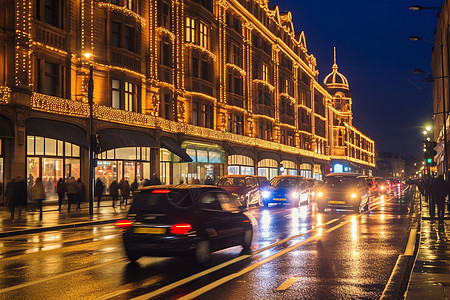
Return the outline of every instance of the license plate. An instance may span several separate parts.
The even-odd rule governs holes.
[[[134,229],[134,233],[143,234],[164,234],[166,233],[166,229],[164,228],[146,227],[137,227],[135,228]]]
[[[286,198],[274,198],[273,201],[286,201]]]
[[[329,201],[330,204],[346,204],[346,202],[344,201]]]

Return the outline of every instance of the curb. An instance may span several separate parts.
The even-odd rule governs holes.
[[[71,223],[70,224],[60,225],[49,227],[38,228],[19,230],[0,233],[0,238],[3,237],[14,236],[24,234],[29,234],[50,231],[63,229],[70,228],[88,226],[114,223],[121,219],[110,219],[108,220],[91,221],[87,222]]]

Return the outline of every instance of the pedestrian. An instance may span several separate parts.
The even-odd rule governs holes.
[[[65,190],[67,194],[68,200],[68,212],[70,212],[71,205],[76,203],[77,195],[79,191],[79,186],[77,182],[74,177],[70,177],[65,183]]]
[[[15,178],[13,178],[8,181],[7,182],[5,189],[4,202],[5,207],[7,207],[11,214],[11,219],[14,220],[14,215],[13,200],[14,194]]]
[[[124,183],[124,181],[125,180],[121,179],[118,185],[120,191],[119,192],[120,197],[122,194],[122,191]],[[121,196],[120,200],[120,205],[124,204],[123,203],[123,198]]]
[[[41,177],[37,177],[31,189],[32,199],[32,201],[36,201],[38,202],[39,210],[39,219],[42,220],[43,218],[43,201],[46,197],[44,186]]]
[[[208,175],[206,181],[205,179],[205,184],[208,185],[214,185],[214,181],[212,177],[210,176],[212,175]]]
[[[122,191],[121,189],[121,194],[123,199],[123,203],[127,206],[127,202],[130,191],[130,186],[127,180],[125,180],[123,184]]]
[[[425,200],[428,204],[429,212],[429,217],[433,219],[435,215],[435,204],[433,198],[431,194],[430,185],[431,187],[431,180],[432,180],[431,176],[427,176],[429,177],[424,178],[422,182],[422,187],[425,198]]]
[[[81,201],[82,203],[85,199],[86,195],[86,188],[84,184],[81,180],[81,178],[78,178],[77,182],[78,184],[79,190],[77,194],[77,210],[81,209]]]
[[[18,219],[22,219],[22,209],[26,207],[27,205],[28,193],[27,184],[24,179],[20,176],[17,176],[15,180],[13,195],[13,203],[12,210],[13,217],[15,213],[15,209],[18,208]]]
[[[134,195],[135,192],[138,188],[138,183],[136,178],[131,185],[130,187],[132,195]]]
[[[119,190],[118,184],[116,180],[113,180],[111,184],[110,185],[109,189],[110,195],[112,199],[112,207],[115,208],[116,202],[118,198],[119,193],[118,189]]]
[[[142,185],[143,187],[148,186],[152,185],[151,184],[150,180],[147,178],[145,178],[142,183]]]
[[[161,185],[161,182],[156,172],[154,172],[150,179],[150,185]]]
[[[200,184],[200,180],[198,178],[194,178],[196,179],[193,179],[192,184]]]
[[[430,188],[432,197],[434,202],[437,206],[438,210],[438,215],[439,223],[442,223],[444,220],[445,202],[445,198],[448,193],[448,186],[446,182],[444,180],[443,175],[439,175],[438,177],[433,179]]]
[[[97,202],[99,208],[101,200],[105,187],[103,183],[100,178],[97,178],[94,189],[94,196],[97,197]]]
[[[65,194],[65,191],[64,182],[62,178],[59,178],[58,182],[57,183],[56,189],[58,197],[58,202],[59,206],[58,210],[61,211],[61,209],[63,202]]]

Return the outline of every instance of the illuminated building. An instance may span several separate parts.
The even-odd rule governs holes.
[[[347,93],[348,85],[340,92],[331,91],[332,86],[319,84],[315,56],[307,52],[305,32],[295,33],[291,13],[280,13],[277,7],[270,9],[266,0],[160,0],[60,1],[56,0],[34,1],[15,0],[15,6],[6,0],[0,0],[2,10],[0,40],[0,108],[1,140],[0,169],[3,178],[32,175],[43,177],[49,192],[55,178],[71,176],[80,177],[86,183],[88,176],[88,156],[89,108],[87,90],[89,66],[93,65],[94,99],[94,129],[99,145],[95,177],[102,177],[107,185],[113,180],[143,180],[156,172],[164,183],[192,182],[196,177],[203,182],[209,175],[215,179],[227,173],[261,174],[271,178],[279,173],[282,165],[287,173],[319,178],[327,173],[333,160],[351,163],[354,169],[367,174],[374,166],[374,143],[351,125],[351,100]],[[94,55],[88,60],[83,54],[88,52]]]

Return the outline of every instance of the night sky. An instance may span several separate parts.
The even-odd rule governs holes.
[[[320,83],[332,71],[333,59],[333,47],[336,46],[338,71],[348,79],[353,102],[353,125],[358,129],[375,141],[378,152],[393,152],[406,156],[413,155],[421,159],[423,129],[426,123],[432,123],[432,83],[422,81],[426,76],[422,74],[413,74],[412,69],[421,69],[431,74],[431,56],[433,44],[425,41],[410,41],[409,37],[414,35],[433,41],[438,10],[411,11],[407,8],[412,5],[432,6],[442,6],[442,1],[380,0],[376,1],[346,0],[269,0],[269,8],[278,5],[280,12],[291,10],[295,32],[304,31],[308,52],[316,57]]]

